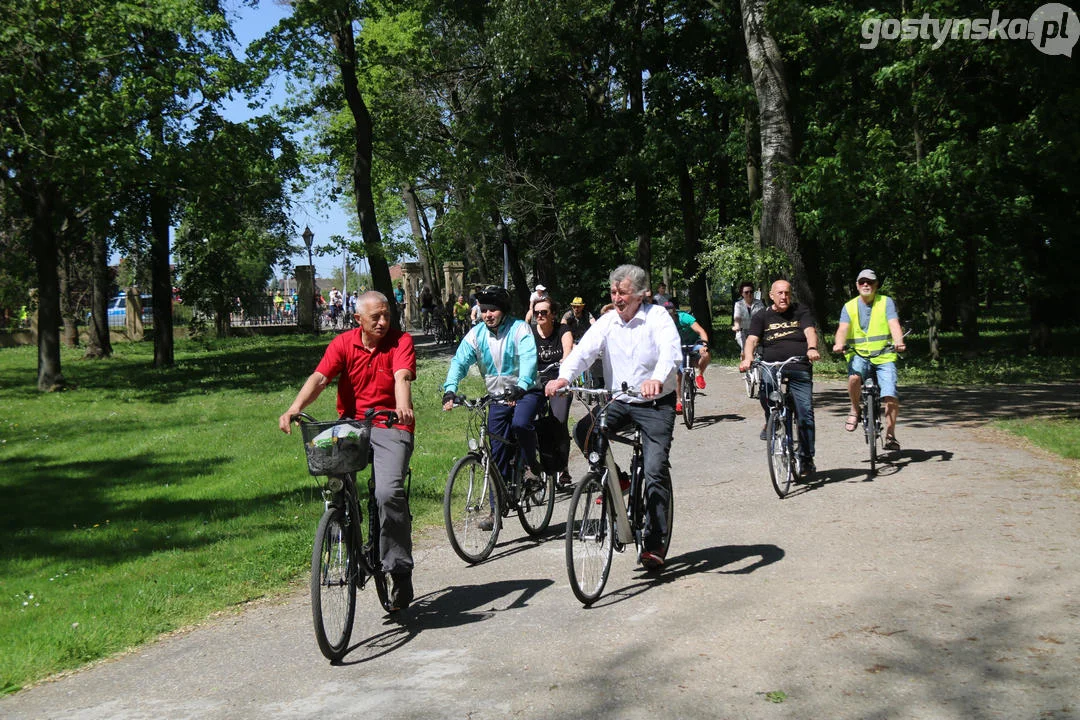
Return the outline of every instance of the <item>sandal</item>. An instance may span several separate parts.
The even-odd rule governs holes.
[[[853,432],[857,427],[860,421],[860,415],[853,413],[849,413],[846,421],[844,427],[847,432]]]
[[[889,436],[885,438],[883,446],[885,450],[890,451],[898,451],[901,449],[900,445],[894,436]]]

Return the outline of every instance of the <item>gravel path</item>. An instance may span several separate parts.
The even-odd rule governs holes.
[[[1076,465],[1032,449],[982,424],[983,418],[1077,408],[1080,385],[963,389],[907,388],[898,436],[905,448],[876,478],[867,478],[864,443],[843,431],[844,391],[838,382],[817,383],[818,465],[823,481],[782,501],[772,493],[765,463],[757,401],[747,399],[732,368],[711,368],[694,430],[677,425],[673,455],[676,513],[669,567],[657,580],[638,571],[630,554],[616,555],[603,599],[584,610],[567,587],[561,536],[567,496],[560,496],[551,535],[540,544],[526,539],[515,520],[508,523],[492,560],[468,568],[450,550],[440,527],[422,534],[416,543],[418,601],[401,624],[382,618],[373,597],[361,596],[352,649],[342,666],[331,667],[314,647],[306,586],[277,603],[262,603],[123,656],[0,700],[0,716],[8,718],[223,718],[379,716],[393,718],[683,718],[1080,718],[1080,479]]]

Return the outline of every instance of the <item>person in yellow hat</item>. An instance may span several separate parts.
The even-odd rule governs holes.
[[[587,310],[582,297],[576,295],[571,302],[570,309],[561,317],[561,322],[569,328],[575,345],[579,342],[581,338],[591,325],[596,322],[595,318]]]

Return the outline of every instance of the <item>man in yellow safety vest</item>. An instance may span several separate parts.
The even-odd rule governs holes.
[[[833,349],[837,353],[844,351],[845,343],[857,348],[864,354],[880,351],[891,341],[895,349],[868,359],[849,349],[846,356],[848,361],[848,388],[851,405],[844,429],[852,433],[860,422],[860,397],[863,380],[873,365],[885,407],[885,450],[896,451],[901,448],[894,434],[898,411],[896,353],[906,350],[894,300],[878,293],[879,281],[873,270],[864,268],[857,276],[858,296],[846,303],[841,313]]]

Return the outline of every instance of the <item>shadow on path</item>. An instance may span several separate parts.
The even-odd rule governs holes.
[[[1003,385],[960,387],[904,386],[901,379],[899,391],[901,404],[899,424],[922,428],[933,427],[942,423],[975,425],[999,419],[1053,415],[1080,417],[1080,383],[1074,382],[1022,385]],[[815,408],[832,415],[846,415],[849,403],[845,387],[830,385],[815,389]]]
[[[508,580],[481,584],[457,585],[422,595],[405,611],[380,618],[386,629],[352,645],[348,652],[365,651],[361,657],[343,660],[339,665],[350,665],[364,663],[377,659],[403,646],[425,630],[455,628],[490,619],[498,613],[527,607],[530,599],[545,588],[554,584],[554,580]],[[501,607],[495,607],[497,600],[512,596],[511,602]]]
[[[770,544],[721,546],[700,549],[668,558],[661,573],[653,573],[637,568],[641,574],[637,581],[610,594],[591,606],[595,608],[613,605],[630,599],[651,588],[691,575],[716,571],[721,574],[748,574],[782,559],[786,553],[780,547]],[[757,558],[752,563],[742,564],[752,558]]]

